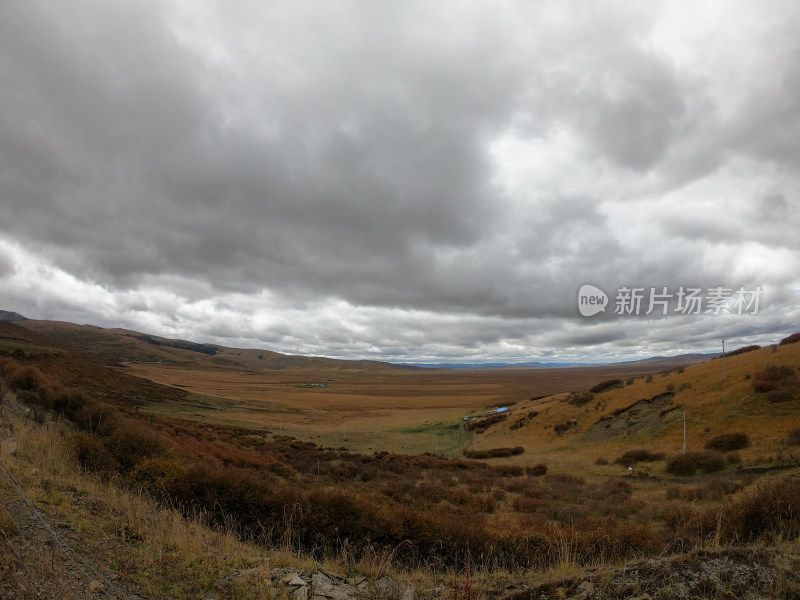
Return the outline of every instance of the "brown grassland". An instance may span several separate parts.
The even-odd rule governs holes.
[[[796,577],[800,516],[800,342],[775,345],[703,362],[648,362],[600,367],[458,371],[406,369],[362,361],[355,363],[179,343],[130,332],[47,322],[30,322],[23,325],[0,324],[0,379],[19,413],[5,412],[3,439],[16,438],[14,453],[3,457],[37,506],[70,521],[83,549],[123,584],[152,597],[198,597],[229,569],[320,562],[347,573],[375,575],[389,572],[414,582],[423,598],[436,585],[460,580],[467,569],[477,589],[451,597],[497,597],[505,587],[540,586],[542,597],[563,597],[567,588],[541,583],[574,580],[628,561],[731,548],[771,556],[780,578],[752,584],[763,597],[798,597],[800,585]],[[0,526],[7,543],[14,543],[13,491],[3,486]],[[13,584],[20,557],[6,556],[0,569]],[[227,597],[269,597],[268,589],[226,590]],[[627,597],[608,581],[604,597]],[[702,589],[684,597],[718,597]],[[48,572],[44,560],[25,566]],[[731,597],[751,592],[730,585]],[[500,405],[510,411],[491,414]]]

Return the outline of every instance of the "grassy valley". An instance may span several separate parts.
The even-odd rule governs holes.
[[[266,583],[274,567],[317,568],[376,579],[387,574],[413,584],[417,598],[566,598],[591,584],[593,598],[626,598],[645,591],[653,597],[796,597],[800,522],[800,343],[782,343],[704,362],[648,362],[591,367],[449,371],[279,355],[265,351],[203,346],[131,332],[49,322],[0,323],[0,371],[7,401],[3,415],[4,463],[40,512],[63,523],[77,546],[113,584],[144,597],[275,597],[286,592]],[[6,481],[2,490],[5,509],[3,583],[11,591],[56,572],[55,561],[24,557],[16,489]],[[679,563],[697,573],[704,554],[732,566],[725,584],[681,579],[684,592],[673,596]],[[232,586],[215,584],[234,569],[253,576]],[[632,580],[622,566],[633,563],[649,578]],[[108,584],[90,577],[98,586],[80,593],[101,594]]]

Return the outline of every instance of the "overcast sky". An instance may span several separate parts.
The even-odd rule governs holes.
[[[553,2],[306,1],[240,2],[74,0],[66,4],[32,0],[7,0],[0,25],[0,308],[37,318],[126,327],[170,337],[303,354],[399,361],[588,361],[716,350],[723,336],[734,346],[774,342],[800,326],[800,3],[787,1]],[[592,283],[610,297],[605,311],[587,318],[578,311],[578,290]],[[718,287],[751,293],[745,309],[731,300],[715,315],[708,292]],[[644,289],[641,313],[617,314],[622,287]],[[697,316],[680,311],[678,290],[699,289],[705,303]],[[651,287],[674,297],[645,316]]]

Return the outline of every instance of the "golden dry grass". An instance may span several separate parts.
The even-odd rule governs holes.
[[[126,367],[127,372],[149,380],[194,393],[190,402],[152,403],[146,409],[171,416],[283,433],[332,447],[344,446],[357,452],[382,451],[414,453],[437,451],[457,453],[468,441],[458,427],[464,416],[480,414],[496,406],[529,403],[530,398],[588,387],[608,378],[629,377],[650,372],[659,365],[646,363],[574,368],[522,368],[454,371],[444,370],[361,369],[339,370],[299,369],[283,371],[217,367],[209,368],[206,362],[202,367],[173,366],[161,364],[131,364]],[[301,387],[309,384],[325,384],[324,388]]]

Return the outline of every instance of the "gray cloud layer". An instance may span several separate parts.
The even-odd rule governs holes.
[[[727,330],[746,340],[770,340],[797,322],[800,255],[798,204],[800,117],[799,9],[792,2],[730,3],[721,8],[674,3],[627,5],[610,2],[338,3],[114,3],[80,0],[66,9],[44,2],[10,2],[0,23],[0,270],[6,308],[44,318],[64,318],[150,329],[195,338],[331,355],[415,359],[625,356],[710,347]],[[580,318],[576,309],[576,289],[590,281],[613,293],[619,286],[763,287],[765,294],[759,316],[651,319]]]

